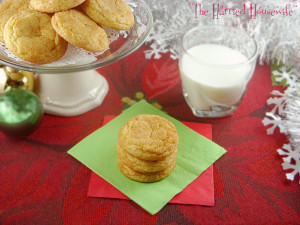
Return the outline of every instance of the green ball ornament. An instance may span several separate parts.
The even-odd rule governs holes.
[[[32,92],[28,90],[19,88],[10,87],[7,91],[0,95],[0,131],[9,136],[16,137],[24,137],[30,134],[36,130],[39,126],[42,120],[44,112],[43,107],[38,97]]]

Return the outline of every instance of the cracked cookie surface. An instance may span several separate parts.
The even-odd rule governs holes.
[[[30,4],[32,8],[38,11],[48,13],[53,13],[62,11],[70,9],[76,7],[84,2],[86,0],[62,0],[64,1],[58,0],[50,0],[52,1],[46,0],[30,0]]]
[[[118,166],[122,174],[128,178],[136,181],[145,182],[154,182],[165,178],[171,173],[176,165],[177,148],[179,140],[176,128],[171,122],[164,118],[157,115],[143,114],[129,119],[121,128],[118,135],[117,152],[117,158]]]
[[[31,0],[6,0],[0,3],[0,41],[3,42],[4,42],[4,28],[6,24],[7,21],[13,16],[20,13],[25,10],[29,10],[30,9],[29,2]]]
[[[134,16],[132,11],[128,4],[122,0],[86,0],[80,7],[89,17],[99,24],[113,29],[124,30],[129,30],[134,24]]]
[[[7,22],[4,31],[4,40],[7,47],[11,52],[23,60],[37,64],[44,64],[53,62],[57,60],[63,56],[67,52],[68,43],[56,33],[51,24],[51,16],[47,14],[42,13],[35,11],[24,11],[23,13],[12,16]]]
[[[56,13],[52,18],[52,24],[57,33],[67,41],[72,44],[83,49],[94,52],[99,52],[103,51],[107,49],[109,44],[107,35],[104,29],[96,24],[96,23],[84,14],[74,9]]]
[[[167,169],[169,167],[176,161],[177,151],[176,151],[172,154],[160,160],[154,161],[152,161],[142,160],[131,155],[125,151],[118,145],[117,146],[117,152],[118,156],[122,162],[123,163],[134,170],[138,172],[146,173],[157,172]]]
[[[154,161],[159,160],[168,156],[177,150],[177,146],[179,141],[178,135],[175,126],[171,122],[164,118],[156,115],[139,115],[127,121],[120,130],[118,138],[118,142],[121,148],[128,152],[130,154],[140,159]]]
[[[176,162],[173,162],[169,167],[164,170],[157,172],[150,173],[146,173],[138,172],[132,169],[120,161],[119,157],[118,159],[118,166],[123,175],[130,179],[141,182],[155,182],[163,179],[170,175],[176,165]]]

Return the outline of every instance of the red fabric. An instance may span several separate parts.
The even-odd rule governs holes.
[[[203,205],[210,206],[214,206],[214,194],[213,171],[213,165],[206,170],[193,182],[189,185],[181,192],[175,196],[170,201],[170,203],[185,204]],[[87,196],[92,197],[98,197],[124,199],[129,200],[129,198],[116,188],[112,185],[96,174],[97,173],[92,172],[91,178],[88,189]],[[212,139],[211,125],[209,124],[194,123],[188,122],[182,122],[187,126],[206,137],[206,138]],[[103,124],[104,125],[114,118],[114,116],[105,116]]]
[[[144,51],[148,47],[143,45],[140,49],[118,62],[98,70],[108,81],[110,89],[102,105],[83,115],[69,118],[46,115],[39,129],[33,134],[21,140],[11,139],[0,133],[0,224],[7,224],[194,224],[300,224],[299,183],[286,180],[281,164],[282,160],[276,151],[289,141],[277,129],[274,135],[267,135],[262,120],[270,108],[265,104],[273,88],[271,83],[269,66],[258,66],[248,86],[248,90],[239,108],[233,116],[217,119],[204,119],[194,117],[183,98],[177,63],[164,53],[159,60],[153,59],[146,61]],[[144,92],[148,101],[160,104],[165,111],[178,120],[212,124],[213,141],[224,147],[228,151],[214,166],[215,207],[209,207],[194,205],[168,204],[157,214],[152,216],[133,202],[124,200],[86,197],[91,173],[88,169],[66,153],[75,144],[101,126],[105,115],[118,115],[123,109],[122,97],[128,97],[135,100],[135,92]]]
[[[205,171],[193,182],[185,189],[171,200],[170,199],[170,203],[184,204],[199,205],[213,206],[215,202],[214,201],[213,173],[213,165]],[[107,182],[102,178],[96,174],[92,172],[87,194],[87,196],[92,197],[111,198],[120,199],[124,199],[128,200],[130,199],[116,188]]]

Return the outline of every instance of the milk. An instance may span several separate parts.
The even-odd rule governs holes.
[[[247,83],[251,77],[255,66],[255,62],[250,63],[244,63],[248,60],[246,56],[242,54],[238,51],[222,45],[214,44],[203,44],[192,47],[186,53],[183,53],[179,64],[182,81],[183,90],[190,106],[195,109],[200,110],[210,110],[212,106],[218,106],[229,107],[239,102],[246,88]]]

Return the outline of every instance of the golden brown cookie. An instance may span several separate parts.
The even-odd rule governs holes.
[[[32,8],[38,11],[48,13],[53,13],[62,11],[70,9],[75,7],[83,3],[85,1],[83,0],[62,0],[64,1],[58,0],[30,0],[30,4]]]
[[[172,172],[176,165],[176,162],[174,162],[166,169],[158,172],[150,173],[144,173],[138,172],[132,169],[126,165],[118,158],[118,166],[122,174],[128,178],[132,180],[138,181],[141,182],[153,182],[161,180],[167,177]]]
[[[56,33],[51,24],[51,17],[47,14],[42,13],[35,11],[24,11],[23,13],[16,15],[12,16],[7,22],[4,31],[4,40],[7,47],[11,52],[23,60],[31,62],[37,64],[43,64],[50,63],[57,60],[63,56],[67,50],[68,43]]]
[[[4,1],[0,3],[0,41],[3,42],[4,42],[4,28],[6,23],[12,16],[22,12],[22,11],[27,10],[31,7],[29,7],[29,1],[31,0],[4,0]]]
[[[103,51],[107,49],[109,44],[107,35],[104,29],[96,24],[96,23],[83,13],[73,9],[66,11],[55,13],[52,19],[52,25],[56,32],[67,41],[72,44],[83,49],[94,52],[99,52]]]
[[[166,169],[171,166],[174,162],[175,161],[176,162],[177,151],[163,159],[156,161],[152,161],[142,160],[135,157],[129,154],[117,145],[117,151],[118,157],[122,163],[126,165],[132,169],[138,172],[146,173],[153,172],[158,172]]]
[[[131,28],[134,24],[134,16],[132,11],[128,4],[122,0],[86,0],[80,7],[85,13],[97,23],[110,28],[120,30],[127,30]]]
[[[179,141],[177,132],[175,126],[171,122],[164,118],[156,115],[143,114],[132,118],[125,123],[122,127],[119,132],[118,138],[118,142],[121,148],[130,154],[140,159],[154,161],[160,160],[168,156],[177,151],[177,146]]]

